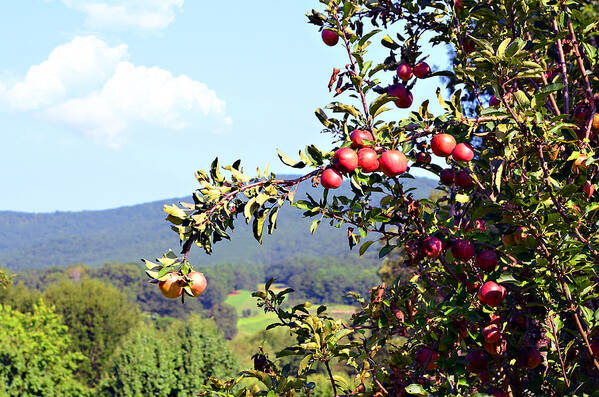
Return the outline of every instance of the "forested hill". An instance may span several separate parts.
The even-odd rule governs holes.
[[[6,211],[0,211],[0,267],[5,266],[11,269],[28,269],[79,263],[98,265],[108,261],[136,261],[143,257],[154,258],[161,255],[168,247],[178,251],[178,238],[164,219],[163,205],[177,203],[182,200],[190,202],[191,198],[175,198],[167,200],[114,209],[95,211],[45,213],[38,214]],[[324,256],[330,257],[348,253],[346,230],[335,229],[326,224],[321,225],[313,237],[309,232],[310,220],[302,219],[300,210],[284,206],[278,217],[278,228],[272,236],[265,236],[262,247],[253,238],[250,229],[240,217],[232,240],[219,243],[210,257],[196,250],[195,260],[201,259],[204,264],[225,263],[249,263],[258,262],[270,264],[283,259],[300,255],[313,257]],[[406,188],[416,187],[415,195],[419,197],[429,196],[437,182],[425,178],[413,179],[404,179]],[[295,199],[302,197],[306,190],[311,188],[310,183],[303,183]]]

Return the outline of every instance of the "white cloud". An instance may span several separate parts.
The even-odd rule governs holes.
[[[111,48],[104,42],[93,36],[78,37],[69,43],[56,47],[50,54],[47,60],[30,68],[24,80],[15,84],[2,95],[8,100],[11,107],[22,110],[32,110],[55,102],[69,95],[73,95],[73,90],[84,90],[100,86],[109,76],[113,74],[119,62],[128,58],[128,52],[126,44]]]
[[[166,70],[156,67],[136,66],[128,61],[127,45],[112,47],[94,37],[80,37],[67,44],[57,47],[47,60],[30,68],[24,80],[8,87],[0,81],[0,102],[4,107],[17,111],[33,111],[36,116],[44,120],[61,124],[92,138],[98,143],[112,147],[119,147],[126,139],[127,133],[148,126],[168,130],[179,130],[191,127],[218,132],[231,129],[232,121],[226,114],[224,101],[203,83],[182,75],[176,77]]]
[[[114,29],[131,28],[145,30],[149,30],[164,29],[174,21],[176,12],[182,9],[184,0],[62,0],[63,3],[69,7],[82,12],[87,15],[86,24],[93,28],[105,28]]]

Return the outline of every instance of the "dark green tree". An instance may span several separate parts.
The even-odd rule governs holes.
[[[64,280],[49,286],[43,294],[44,301],[55,306],[57,312],[61,314],[71,336],[71,348],[75,351],[80,351],[87,357],[87,361],[81,364],[78,369],[78,373],[84,381],[90,385],[94,385],[99,378],[101,372],[108,358],[120,341],[122,337],[128,333],[130,329],[139,324],[140,316],[137,306],[127,298],[126,294],[120,290],[99,280],[84,279],[80,282]]]

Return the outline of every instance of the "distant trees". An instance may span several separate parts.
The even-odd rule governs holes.
[[[92,385],[98,380],[105,363],[122,337],[128,333],[130,329],[139,323],[141,318],[137,306],[127,298],[126,294],[118,289],[99,280],[84,279],[80,282],[66,280],[50,285],[43,294],[44,301],[55,306],[57,312],[61,314],[71,336],[70,346],[72,350],[81,352],[89,359],[80,364],[78,371],[88,384]]]
[[[25,314],[0,304],[0,364],[0,395],[13,397],[44,396],[78,397],[90,395],[89,390],[76,378],[75,368],[86,359],[82,354],[70,347],[70,339],[67,327],[62,324],[60,316],[56,314],[42,302],[33,308],[33,313]]]
[[[133,397],[150,395],[159,397],[178,396],[195,396],[200,389],[212,376],[231,376],[236,372],[237,364],[226,344],[222,334],[212,321],[193,316],[187,322],[175,321],[168,330],[157,331],[152,324],[148,324],[127,336],[108,364],[105,374],[100,383],[98,394],[102,396],[114,396]]]

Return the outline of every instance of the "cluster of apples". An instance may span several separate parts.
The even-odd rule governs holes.
[[[188,286],[192,297],[198,297],[203,293],[207,286],[207,281],[203,273],[193,271],[184,276],[184,275],[178,272],[169,272],[166,279],[162,281],[159,281],[158,285],[161,292],[166,298],[175,299],[181,296],[186,286]]]
[[[431,149],[435,155],[446,158],[451,156],[456,162],[470,162],[474,157],[474,151],[471,145],[467,143],[457,143],[455,139],[451,134],[444,133],[434,135],[431,141]],[[454,185],[466,190],[471,188],[475,185],[467,170],[461,170],[456,172],[453,168],[445,169],[440,172],[440,180],[442,184],[449,186]]]
[[[430,72],[430,66],[425,62],[420,62],[413,66],[403,61],[397,68],[397,75],[403,82],[407,82],[414,76],[420,79],[426,78]],[[412,93],[407,89],[405,85],[401,83],[390,85],[387,90],[388,95],[398,98],[394,102],[398,108],[408,108],[412,105],[413,99]]]
[[[396,176],[406,172],[408,160],[404,154],[398,150],[385,150],[379,155],[375,149],[366,142],[374,142],[374,137],[370,131],[362,130],[354,130],[350,135],[351,143],[351,147],[342,147],[335,152],[331,166],[324,170],[321,176],[321,185],[326,188],[331,189],[335,189],[340,187],[343,181],[343,174],[348,174],[353,172],[359,167],[363,173],[368,173],[379,171],[390,177]]]

